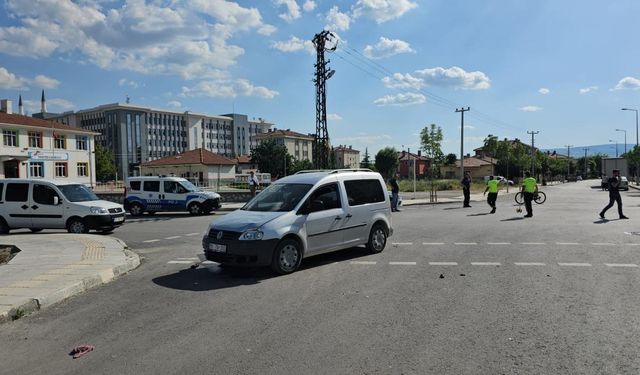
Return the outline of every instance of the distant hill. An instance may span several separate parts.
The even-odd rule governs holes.
[[[611,157],[616,157],[616,147],[615,143],[610,143],[608,144],[595,145],[585,146],[579,146],[571,147],[570,152],[570,156],[576,158],[583,157],[585,152],[583,148],[588,148],[587,153],[588,156],[599,154],[605,154]],[[546,149],[541,150],[544,152],[548,151],[557,153],[563,155],[567,155],[567,149],[565,146],[564,148]],[[618,156],[622,155],[625,151],[625,144],[618,144]],[[627,144],[627,151],[630,151],[635,145],[631,144]]]

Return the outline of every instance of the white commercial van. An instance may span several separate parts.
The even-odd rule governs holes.
[[[122,205],[112,202],[99,199],[89,188],[82,184],[40,179],[1,179],[0,184],[0,233],[8,233],[11,229],[28,228],[33,232],[38,232],[44,229],[66,229],[71,233],[86,233],[90,230],[97,230],[108,233],[125,222],[125,213]]]
[[[303,258],[342,249],[363,245],[372,253],[383,252],[388,238],[393,232],[389,197],[381,174],[366,170],[303,171],[277,180],[241,208],[211,223],[203,238],[204,259],[228,265],[249,266],[270,265],[276,273],[285,274],[293,272],[298,269]]]
[[[128,178],[126,186],[126,195],[124,205],[127,210],[134,216],[142,215],[145,211],[151,214],[160,211],[187,211],[192,214],[207,214],[221,206],[221,198],[219,194],[212,192],[208,192],[202,191],[186,179],[177,177],[155,176],[147,176],[143,177],[132,177]]]

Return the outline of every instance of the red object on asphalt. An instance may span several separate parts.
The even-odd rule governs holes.
[[[76,347],[71,351],[70,355],[72,355],[74,360],[75,359],[79,358],[82,356],[94,350],[95,348],[94,346],[84,344],[86,345],[81,345]]]

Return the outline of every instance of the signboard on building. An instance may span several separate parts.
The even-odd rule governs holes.
[[[68,161],[69,157],[68,153],[61,152],[45,151],[39,151],[31,152],[31,150],[28,154],[29,160],[36,161]]]

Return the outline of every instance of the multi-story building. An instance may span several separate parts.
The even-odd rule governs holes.
[[[96,138],[97,143],[112,151],[116,158],[119,177],[138,175],[140,164],[187,151],[201,148],[229,158],[246,155],[258,144],[257,135],[267,132],[273,124],[261,119],[249,120],[247,115],[240,114],[212,115],[188,111],[182,112],[118,103],[113,103],[74,112],[66,112],[57,116],[47,113],[47,118],[66,124],[80,127],[84,129],[100,133]],[[46,113],[46,107],[43,101],[43,108]]]
[[[294,160],[299,161],[305,160],[312,161],[313,155],[312,151],[313,147],[314,137],[310,135],[306,135],[292,131],[289,129],[286,130],[274,128],[275,129],[270,129],[265,133],[258,134],[256,137],[259,143],[268,140],[274,140],[277,144],[284,145],[287,149],[288,153],[292,156]]]
[[[77,128],[54,122],[13,113],[10,100],[3,100],[0,109],[0,131],[2,135],[2,144],[0,144],[0,178],[34,178],[59,179],[67,181],[81,183],[93,186],[95,182],[95,169],[94,138],[98,133]]]
[[[341,145],[332,149],[333,154],[336,165],[336,168],[345,168],[349,169],[354,168],[360,168],[360,151],[353,149],[351,145],[347,146],[345,145]]]

